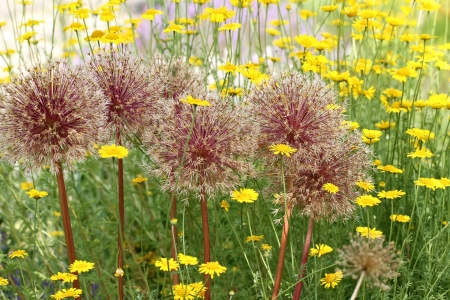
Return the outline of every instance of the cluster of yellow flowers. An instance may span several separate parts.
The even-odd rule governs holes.
[[[13,251],[9,254],[9,258],[13,259],[16,258],[26,258],[24,257],[29,255],[28,254],[25,250],[18,249],[18,250]],[[5,278],[0,276],[0,286],[5,286],[9,284],[9,279]]]
[[[194,266],[198,265],[198,259],[195,257],[187,255],[178,252],[178,260],[163,258],[161,258],[153,264],[162,271],[169,272],[178,271],[180,264],[187,266]],[[190,296],[192,300],[194,296],[204,298],[204,294],[207,288],[205,286],[203,282],[194,282],[196,283],[186,284],[181,283],[172,287],[172,294],[174,297],[174,299],[188,299],[186,297]],[[209,275],[213,279],[215,275],[219,276],[223,273],[226,272],[227,268],[219,264],[216,260],[215,262],[210,262],[204,263],[199,266],[199,273]]]
[[[367,212],[384,202],[402,201],[411,195],[395,186],[395,178],[401,178],[424,163],[437,160],[445,145],[436,145],[441,135],[442,109],[450,109],[450,96],[443,92],[441,83],[447,80],[450,68],[448,57],[450,43],[444,42],[431,31],[423,32],[419,26],[426,21],[418,22],[418,15],[427,16],[440,9],[441,4],[433,0],[417,0],[413,6],[398,4],[389,12],[381,6],[383,1],[363,1],[349,0],[313,8],[299,5],[304,1],[290,0],[283,13],[278,11],[277,19],[270,20],[268,12],[282,8],[279,0],[230,0],[231,6],[214,7],[206,5],[210,0],[193,0],[195,15],[177,15],[173,20],[167,20],[168,13],[150,7],[137,18],[121,19],[119,12],[124,0],[113,0],[95,9],[84,7],[80,0],[56,6],[63,18],[72,20],[63,25],[65,57],[76,55],[75,47],[78,43],[82,55],[84,46],[94,52],[102,45],[119,52],[125,44],[135,43],[136,48],[148,38],[148,45],[140,47],[150,53],[154,50],[153,40],[176,54],[187,52],[186,61],[200,69],[205,69],[208,76],[216,81],[209,88],[219,90],[223,97],[241,97],[246,95],[248,85],[264,87],[281,62],[295,69],[324,78],[328,84],[336,89],[341,101],[326,108],[330,110],[342,109],[351,118],[341,123],[350,132],[362,127],[362,140],[387,163],[376,160],[374,168],[384,177],[377,185],[384,189],[376,191],[373,182],[360,180],[354,184],[365,192],[353,201]],[[8,66],[3,71],[11,74],[13,63],[11,58],[25,46],[38,52],[41,34],[38,28],[44,21],[30,19],[21,25],[16,37],[20,49],[4,49],[0,54]],[[162,258],[154,264],[164,272],[178,271],[180,264],[188,266],[198,265],[197,258],[179,253],[178,260]],[[206,288],[202,283],[182,284],[173,286],[172,294],[176,300],[193,297],[205,292]],[[448,177],[429,178],[416,176],[415,185],[436,191],[445,190],[450,184]],[[130,153],[123,145],[102,145],[98,152],[101,158],[125,159]],[[245,205],[255,203],[260,195],[255,190],[247,188],[231,191],[230,199]],[[268,149],[284,161],[301,152],[286,144],[272,144]],[[218,276],[227,270],[217,262],[201,264],[198,272]],[[321,281],[325,288],[335,288],[343,276],[342,271],[325,274]],[[49,195],[44,191],[36,190],[31,182],[23,182],[20,187],[33,199],[37,200]],[[185,94],[180,103],[192,105],[194,111],[200,106],[213,106],[209,101]],[[383,233],[375,228],[359,227],[355,230],[362,236],[372,239],[383,238]],[[64,289],[51,296],[56,299],[79,296],[83,292],[78,289]],[[332,251],[330,246],[318,244],[310,250],[310,256],[320,257]],[[320,186],[330,198],[343,192],[332,182],[328,182]],[[389,217],[392,222],[408,223],[413,216],[398,214],[393,210]],[[57,272],[51,279],[72,282],[78,278],[74,274]],[[234,48],[236,37],[238,45],[247,38],[251,39],[248,57],[244,57],[242,49]],[[70,272],[83,272],[93,267],[88,262],[78,261]],[[264,235],[249,235],[244,242],[259,242],[265,239]],[[304,31],[299,22],[293,22],[294,17],[299,17],[313,30]],[[149,179],[139,176],[131,180],[135,185],[142,184]],[[231,209],[230,202],[224,199],[219,206],[227,212]],[[9,257],[23,257],[27,255],[23,250],[16,250]],[[258,19],[252,19],[251,9],[258,8]],[[225,42],[225,49],[218,50],[220,36]],[[95,30],[90,31],[91,19],[97,19]],[[8,279],[0,277],[0,285],[8,285]],[[261,244],[263,251],[270,251],[271,245]],[[119,268],[114,276],[123,277],[124,271]],[[204,49],[192,47],[197,41]],[[173,0],[179,13],[179,0]],[[0,84],[7,83],[9,78],[0,79]],[[0,22],[0,29],[11,24]],[[143,31],[142,21],[150,26]],[[144,36],[145,30],[150,31],[150,37]],[[250,18],[241,17],[248,11]],[[409,170],[404,161],[414,167]],[[216,57],[208,56],[215,50]],[[176,227],[176,218],[170,224]],[[425,77],[431,77],[429,85]]]
[[[69,282],[73,282],[78,280],[78,275],[73,274],[78,272],[78,274],[82,273],[87,272],[94,268],[94,264],[86,261],[79,260],[75,260],[69,267],[69,271],[72,273],[63,273],[59,272],[51,276],[51,280],[56,281],[60,280],[64,282],[64,283]],[[50,298],[54,299],[59,300],[67,298],[77,298],[82,295],[82,290],[77,288],[70,288],[68,289],[63,289],[58,291],[54,294],[50,295]]]

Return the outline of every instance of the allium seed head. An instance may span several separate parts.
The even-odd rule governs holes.
[[[159,101],[160,114],[165,117],[158,133],[149,132],[143,137],[157,168],[149,171],[164,180],[163,189],[173,192],[184,193],[192,191],[198,194],[202,192],[211,195],[219,191],[229,191],[239,184],[241,175],[249,174],[252,170],[250,159],[256,145],[256,141],[251,133],[254,127],[249,120],[245,110],[240,107],[231,108],[228,103],[220,99],[218,92],[208,93],[201,90],[193,93],[193,97],[209,101],[211,106],[196,106],[195,122],[190,137],[189,136],[190,128],[193,116],[194,106],[171,98]],[[181,174],[178,175],[182,161],[185,145],[189,137],[189,143],[185,155]],[[178,176],[180,182],[176,183]],[[181,95],[183,99],[187,95]]]
[[[295,171],[299,169],[295,164],[304,160],[310,160],[310,154],[320,152],[324,144],[328,144],[345,134],[345,129],[341,124],[344,119],[343,106],[336,105],[336,91],[326,86],[325,82],[316,76],[312,77],[297,72],[283,73],[278,77],[273,76],[267,83],[252,88],[248,100],[251,109],[255,115],[256,121],[260,128],[260,137],[259,144],[262,156],[266,157],[269,165],[280,159],[267,150],[272,145],[285,144],[298,150],[289,157],[285,157],[287,175],[295,175]]]
[[[204,85],[204,79],[205,75],[198,71],[186,62],[184,58],[173,58],[168,60],[161,54],[156,54],[150,63],[150,74],[152,78],[154,78],[162,83],[162,91],[161,98],[169,99],[170,98],[177,100],[181,99],[180,96],[185,95],[194,95],[199,90],[203,89]]]
[[[300,207],[300,215],[312,216],[315,220],[325,219],[329,221],[334,221],[339,218],[347,218],[351,216],[355,207],[353,201],[360,194],[355,183],[362,178],[367,178],[368,171],[371,167],[371,151],[362,143],[360,134],[355,132],[350,134],[346,137],[336,141],[327,147],[323,147],[321,151],[311,153],[308,158],[297,164],[298,168],[296,175],[293,178],[293,187],[292,192],[296,200],[294,206]],[[324,184],[331,182],[338,187],[338,192],[332,194],[322,188]]]
[[[3,87],[4,91],[1,96],[0,111],[1,151],[10,163],[23,162],[24,167],[28,170],[46,165],[50,165],[52,173],[56,171],[56,163],[62,160],[70,167],[76,162],[84,158],[88,149],[99,139],[105,122],[106,101],[92,77],[83,67],[75,67],[68,65],[68,61],[54,61],[41,65],[21,70],[13,77],[11,83]]]
[[[141,58],[136,58],[129,52],[122,53],[116,52],[101,51],[93,56],[89,63],[90,69],[108,101],[108,115],[107,120],[108,126],[112,126],[115,131],[116,129],[130,133],[134,133],[141,130],[145,125],[149,115],[154,114],[154,104],[161,92],[161,83],[153,78],[149,77],[149,69]]]
[[[338,249],[340,260],[337,264],[344,268],[344,274],[349,275],[356,279],[360,276],[361,272],[365,272],[365,275],[374,285],[379,287],[384,290],[388,290],[390,288],[380,280],[382,279],[392,279],[400,275],[400,274],[396,272],[401,262],[396,254],[395,243],[391,242],[387,245],[383,247],[384,239],[368,239],[358,235],[358,236],[352,238],[350,245],[344,246],[343,249]]]

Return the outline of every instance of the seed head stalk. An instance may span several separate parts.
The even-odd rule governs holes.
[[[176,226],[171,225],[172,232],[171,237],[171,253],[172,257],[176,262],[177,258],[177,251],[176,247],[177,243],[177,230]],[[172,197],[170,212],[170,218],[171,220],[176,218],[177,213],[176,198],[175,194],[173,192]],[[179,274],[175,272],[172,276],[172,281],[173,285],[178,285],[179,283]]]
[[[312,237],[314,222],[314,218],[310,215],[308,226],[307,233],[303,250],[300,267],[300,273],[298,276],[299,282],[297,283],[294,291],[293,300],[298,300],[300,297],[303,285],[303,280],[306,273],[306,264],[308,260],[308,254]]]
[[[32,260],[34,263],[35,254],[36,256],[37,240],[37,222],[38,214],[37,216],[38,208],[38,198],[36,198],[35,201],[34,219],[34,223],[33,227],[34,231],[34,244],[33,249]],[[37,300],[36,287],[36,283],[35,278],[33,275],[32,280],[34,294]]]
[[[202,217],[203,244],[204,246],[204,262],[205,264],[211,261],[210,248],[210,239],[208,219],[208,214],[206,194],[202,188],[200,197]],[[211,281],[208,274],[204,273],[204,284],[206,288],[205,295],[205,300],[211,300]]]
[[[197,107],[198,106],[194,105],[193,110],[191,123],[190,128],[184,148],[180,166],[177,173],[178,173],[176,180],[176,187],[180,178],[183,167],[185,161],[186,153],[192,133],[195,122]],[[173,231],[171,235],[171,254],[173,259],[177,261],[177,253],[176,249],[177,241],[177,231],[175,226],[171,226]],[[170,211],[170,218],[172,219],[176,218],[177,212],[176,200],[175,191],[172,196],[171,206]],[[172,277],[172,281],[173,285],[179,284],[179,277],[178,273],[174,273]],[[203,212],[202,215],[203,218]]]
[[[350,300],[355,300],[358,294],[360,288],[363,282],[365,276],[365,272],[363,271],[362,271],[357,283],[357,284],[351,297]]]
[[[281,166],[282,170],[282,174],[283,186],[285,198],[285,209],[284,220],[283,224],[279,255],[275,281],[273,290],[272,295],[272,299],[277,299],[278,295],[280,289],[284,264],[284,260],[286,251],[287,241],[289,230],[289,220],[291,213],[291,207],[287,203],[287,196],[286,192],[292,190],[293,188],[293,179],[290,175],[287,179],[287,191],[286,190],[284,173],[283,160]]]
[[[61,214],[63,222],[64,233],[65,237],[67,252],[69,264],[75,263],[76,257],[75,248],[74,243],[69,211],[67,197],[66,189],[64,179],[62,165],[60,161],[56,163],[57,171],[57,182],[60,201],[61,210]],[[73,281],[73,287],[80,290],[80,284],[78,279]],[[81,299],[80,297],[75,299]],[[76,271],[74,274],[77,275]]]
[[[124,206],[124,180],[123,163],[123,159],[118,159],[118,201],[119,215],[118,238],[118,268],[123,269],[123,250],[124,228],[125,213]],[[123,276],[118,276],[118,287],[119,299],[122,300],[124,295],[123,290]],[[121,143],[119,126],[117,126],[116,139],[117,145],[121,146]]]

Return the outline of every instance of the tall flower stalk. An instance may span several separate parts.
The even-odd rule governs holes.
[[[198,91],[203,89],[203,74],[197,71],[184,61],[186,60],[180,57],[170,58],[170,60],[165,59],[162,54],[156,54],[154,58],[150,61],[150,75],[160,81],[162,86],[160,97],[166,101],[179,101],[183,95],[190,95],[194,94]],[[179,177],[182,172],[190,139],[195,121],[197,106],[193,105],[192,116],[189,131],[184,146],[182,157],[178,169],[173,172],[169,175],[175,186],[174,190],[177,190],[176,186],[178,185]],[[171,254],[173,259],[177,261],[177,236],[176,227],[173,225],[171,237]],[[171,203],[170,206],[170,218],[173,219],[177,217],[177,196],[175,192],[170,192]],[[172,281],[173,285],[179,284],[179,275],[176,273],[172,275]],[[159,133],[155,133],[157,136]],[[175,114],[173,117],[176,118]]]
[[[298,277],[299,281],[296,285],[293,296],[293,299],[299,300],[303,286],[303,280],[306,273],[306,264],[308,260],[308,255],[310,247],[312,236],[314,224],[314,219],[310,215],[309,219],[307,231],[307,236],[306,234],[305,240],[300,266],[300,273]]]
[[[148,70],[142,59],[133,57],[133,55],[125,50],[122,52],[106,51],[106,49],[93,56],[89,64],[91,70],[107,100],[108,105],[107,120],[107,126],[110,132],[114,134],[115,143],[120,147],[124,144],[124,135],[138,133],[147,125],[148,115],[153,113],[153,108],[154,102],[160,92],[158,82],[152,79],[148,75]],[[125,211],[124,188],[123,162],[122,158],[118,158],[118,205],[119,213],[118,236],[118,252],[117,267],[123,270],[124,263],[123,252],[123,244],[125,229]],[[118,281],[119,299],[124,299],[123,282],[123,276],[118,276]]]
[[[357,134],[348,134],[341,124],[344,120],[344,103],[336,103],[337,96],[335,91],[327,86],[320,78],[307,76],[291,71],[270,79],[267,83],[253,88],[249,96],[249,103],[254,112],[261,131],[259,144],[262,149],[269,147],[276,154],[286,155],[281,170],[281,176],[277,176],[276,182],[284,185],[284,177],[292,179],[288,193],[284,189],[284,197],[278,197],[275,201],[284,212],[284,218],[277,275],[273,288],[272,299],[279,297],[285,250],[290,218],[294,209],[300,208],[300,214],[310,218],[299,273],[300,282],[296,289],[294,299],[300,295],[313,229],[314,220],[319,219],[335,220],[341,217],[349,217],[354,210],[353,205],[346,200],[356,195],[355,185],[358,180],[367,177],[366,173],[369,165],[369,150],[362,144],[361,137]],[[262,151],[267,167],[276,174],[280,173],[275,156]],[[327,183],[336,184],[341,191],[338,195],[330,195],[321,187]]]
[[[76,259],[75,247],[74,242],[71,224],[67,196],[62,167],[60,161],[57,165],[57,175],[56,173],[57,180],[58,190],[60,202],[61,215],[63,223],[64,232],[68,258],[70,264],[74,263]],[[77,278],[73,283],[73,287],[80,290],[80,284]],[[77,272],[73,274],[78,275]]]
[[[277,299],[281,285],[283,271],[286,251],[289,231],[289,220],[291,216],[292,211],[292,207],[287,201],[287,194],[293,187],[293,181],[291,176],[287,180],[287,192],[284,192],[285,209],[284,214],[283,224],[282,231],[280,246],[280,252],[279,252],[277,268],[276,273],[276,277],[274,282],[274,286],[272,292],[272,299]]]
[[[230,108],[226,101],[220,100],[218,94],[199,90],[193,95],[181,95],[181,100],[165,99],[159,102],[161,113],[160,117],[174,116],[162,122],[158,132],[149,132],[144,137],[144,143],[149,147],[149,153],[155,162],[156,168],[149,167],[150,172],[163,180],[162,188],[172,194],[177,194],[179,199],[190,193],[194,193],[199,199],[201,208],[204,251],[204,262],[208,264],[211,260],[207,202],[209,198],[221,191],[229,191],[239,183],[241,175],[247,174],[253,170],[251,163],[243,158],[250,157],[256,144],[252,134],[253,128],[246,117],[247,112],[241,107]],[[205,274],[205,299],[211,299],[211,279]]]
[[[202,218],[203,245],[204,249],[204,262],[205,264],[211,261],[211,253],[209,226],[208,212],[207,203],[207,198],[206,194],[202,191],[200,195],[201,214]],[[204,274],[204,284],[207,289],[205,295],[205,299],[211,299],[211,282],[209,274]]]
[[[293,189],[293,181],[292,177],[287,177],[287,190],[286,187],[286,180],[284,171],[283,156],[291,157],[290,155],[298,150],[285,144],[271,145],[269,148],[275,155],[281,155],[281,179],[283,187],[283,195],[276,197],[276,201],[284,202],[282,203],[284,210],[284,215],[281,240],[280,245],[276,275],[272,292],[272,299],[277,299],[281,285],[283,270],[288,238],[289,230],[289,220],[291,216],[292,210],[292,206],[290,202],[288,196],[288,192]]]
[[[284,189],[284,195],[277,198],[275,202],[281,206],[284,211],[283,225],[277,273],[272,292],[272,299],[277,299],[280,289],[289,228],[289,220],[295,205],[294,198],[295,180],[300,169],[299,165],[303,162],[310,162],[311,153],[316,153],[331,140],[335,139],[346,132],[340,126],[342,118],[342,108],[333,110],[326,107],[336,102],[335,92],[326,87],[325,83],[317,77],[310,77],[294,72],[281,74],[279,78],[273,77],[263,85],[253,87],[249,96],[249,103],[256,116],[256,120],[260,128],[261,132],[259,143],[266,164],[276,174],[280,174],[276,156],[268,153],[265,149],[269,148],[275,154],[285,155],[281,168],[281,184],[285,185],[284,177],[288,178],[288,190]]]
[[[362,178],[366,179],[370,164],[371,153],[367,147],[363,143],[360,134],[354,133],[334,142],[332,148],[324,148],[317,156],[313,155],[314,163],[305,164],[303,165],[294,181],[294,187],[293,191],[295,196],[293,200],[296,207],[300,208],[300,214],[309,217],[308,227],[298,277],[299,281],[296,286],[293,299],[299,299],[303,285],[303,279],[305,275],[308,258],[308,254],[313,232],[314,221],[319,220],[335,221],[339,219],[349,219],[353,214],[355,204],[350,202],[346,199],[356,199],[359,193],[356,187],[356,182]],[[334,188],[332,189],[327,187],[330,183]]]
[[[88,72],[82,67],[71,67],[67,61],[50,61],[47,63],[20,70],[13,78],[11,84],[4,87],[5,93],[1,95],[0,113],[1,115],[0,128],[2,132],[0,146],[5,158],[11,163],[22,162],[25,169],[29,170],[40,168],[45,165],[50,165],[50,170],[56,175],[69,265],[76,261],[76,255],[62,165],[63,161],[70,169],[77,162],[84,158],[88,150],[92,150],[93,143],[102,138],[102,129],[105,123],[105,102],[102,94]],[[73,283],[74,288],[80,289],[79,283],[77,279]]]
[[[118,257],[117,268],[123,270],[124,268],[123,248],[124,238],[125,211],[124,188],[124,179],[123,162],[123,158],[118,158],[118,203],[119,214],[118,235]],[[123,289],[123,276],[118,276],[119,299],[123,299],[124,292]],[[118,129],[116,132],[116,141],[119,146],[121,146],[120,132]]]

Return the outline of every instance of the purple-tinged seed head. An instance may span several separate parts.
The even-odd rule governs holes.
[[[107,127],[112,131],[118,130],[122,133],[131,134],[141,131],[147,124],[148,116],[154,114],[154,104],[161,92],[161,86],[160,82],[149,75],[149,66],[141,59],[126,51],[125,53],[104,50],[94,54],[88,64],[91,71],[107,100]]]
[[[186,194],[193,191],[198,196],[202,191],[210,196],[220,191],[228,192],[242,181],[242,177],[253,172],[251,158],[256,147],[256,141],[254,131],[255,127],[250,121],[246,110],[239,106],[233,108],[225,101],[221,99],[217,92],[206,92],[199,89],[190,95],[195,98],[209,101],[212,105],[208,107],[199,106],[196,108],[195,121],[188,144],[181,173],[178,175],[184,151],[185,145],[189,135],[194,106],[172,98],[162,99],[158,103],[160,112],[161,126],[158,132],[148,132],[144,137],[144,143],[148,148],[156,167],[149,166],[150,172],[164,180],[163,189],[167,191]],[[185,98],[188,94],[182,94],[181,99]],[[176,183],[178,176],[180,182]]]
[[[187,63],[184,58],[179,57],[177,58],[166,59],[162,54],[156,54],[150,62],[150,76],[162,83],[162,90],[159,98],[167,99],[172,98],[178,101],[182,95],[186,94],[191,95],[204,88],[205,75]]]
[[[62,161],[70,167],[84,158],[88,150],[93,150],[92,145],[101,138],[106,118],[105,117],[106,102],[96,83],[84,67],[76,67],[69,65],[67,61],[60,60],[19,70],[13,77],[11,83],[4,86],[0,98],[0,129],[2,133],[0,137],[0,148],[5,158],[11,163],[22,162],[26,170],[39,168],[45,165],[50,165],[50,170],[55,173],[57,162]]]

